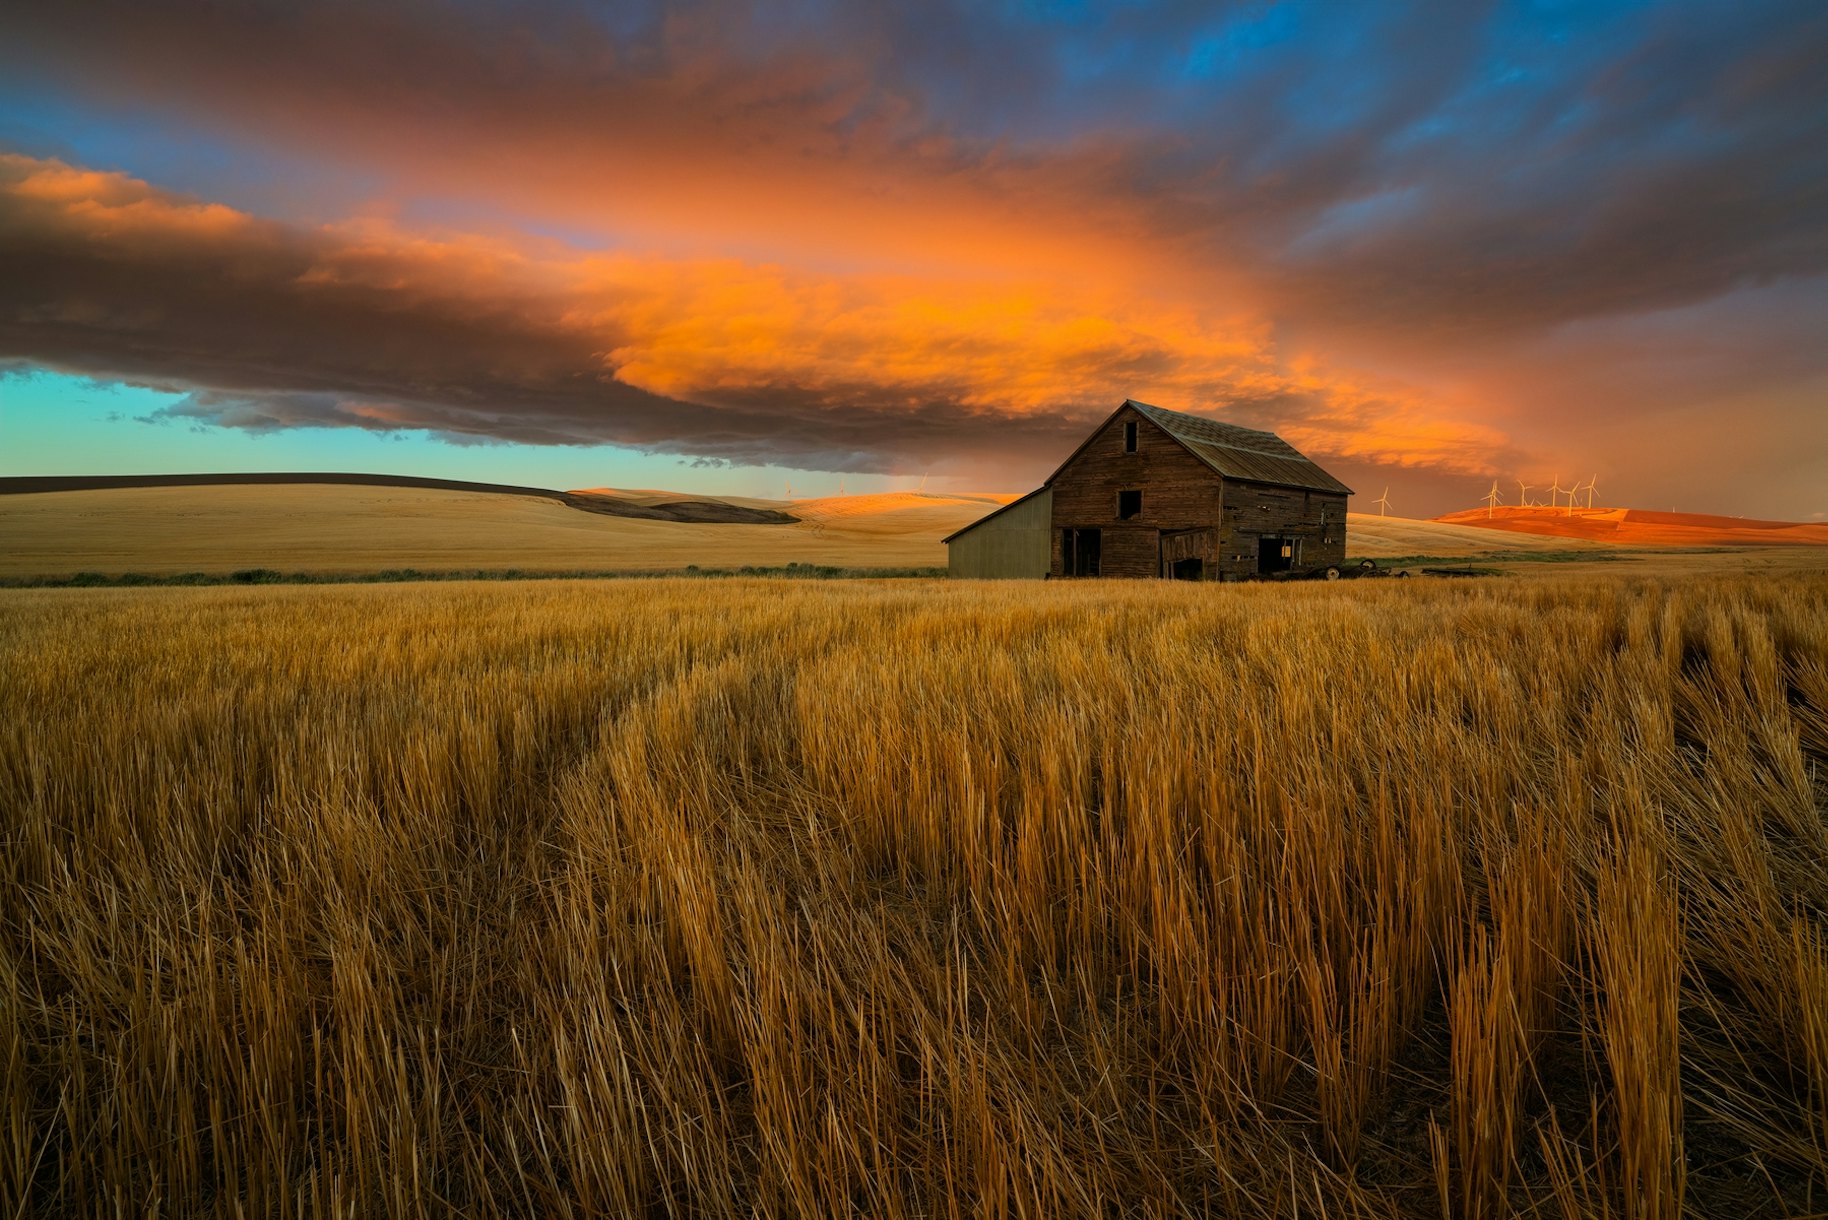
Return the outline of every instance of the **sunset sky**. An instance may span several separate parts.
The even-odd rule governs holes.
[[[0,474],[340,469],[578,487],[612,484],[770,495],[913,487],[1027,491],[1125,396],[1279,432],[1357,489],[1360,512],[1388,485],[1394,512],[1422,516],[1473,505],[1489,484],[1598,478],[1600,502],[1811,521],[1828,513],[1828,4],[1799,3],[1023,4],[143,3],[10,4],[0,18]]]

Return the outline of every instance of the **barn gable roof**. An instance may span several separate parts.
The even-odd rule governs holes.
[[[1037,489],[975,521],[942,540],[950,542],[1051,488],[1059,474],[1068,467],[1117,414],[1130,407],[1157,426],[1214,472],[1229,480],[1348,495],[1355,493],[1277,435],[1128,399],[1103,421]]]
[[[1347,495],[1355,493],[1274,433],[1264,432],[1127,399],[1043,482],[1048,487],[1124,408],[1133,409],[1160,428],[1214,472],[1226,479]]]
[[[1162,429],[1225,479],[1351,495],[1351,490],[1277,435],[1126,399],[1125,406],[1131,407]]]

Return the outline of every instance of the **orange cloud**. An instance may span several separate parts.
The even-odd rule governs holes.
[[[1213,30],[1253,28],[1251,6],[1094,6],[1078,21],[959,6],[841,5],[791,11],[745,4],[453,6],[435,3],[264,6],[98,1],[12,6],[0,67],[105,133],[114,115],[251,154],[231,175],[254,214],[164,193],[126,176],[13,158],[0,176],[0,354],[202,388],[192,417],[237,426],[415,427],[549,444],[610,440],[684,453],[878,470],[955,453],[992,453],[1013,484],[1124,392],[1276,429],[1342,468],[1397,465],[1464,506],[1473,475],[1635,466],[1653,503],[1721,485],[1720,502],[1779,516],[1817,508],[1824,446],[1795,443],[1819,430],[1828,254],[1821,127],[1823,26],[1800,6],[1570,18],[1581,56],[1537,44],[1533,70],[1466,92],[1514,30],[1473,6],[1379,5],[1183,72]],[[461,217],[506,239],[377,224],[282,225],[259,213],[336,217],[359,206]],[[520,224],[616,250],[593,258],[524,241]],[[135,148],[134,165],[199,170],[171,146]]]
[[[875,397],[912,399],[940,392],[971,408],[1020,414],[1108,399],[1113,385],[1144,379],[1167,397],[1209,396],[1216,386],[1271,377],[1275,359],[1261,322],[1243,317],[1211,322],[1148,302],[1126,302],[1092,289],[1028,282],[965,283],[882,275],[817,275],[737,262],[616,258],[589,260],[579,266],[579,293],[590,301],[567,315],[571,323],[621,339],[603,354],[622,380],[661,393],[688,398],[751,386],[870,387]]]
[[[603,357],[621,381],[669,397],[709,401],[756,387],[789,387],[824,397],[856,396],[875,403],[917,402],[940,394],[976,412],[1017,417],[1100,406],[1126,394],[1182,409],[1209,410],[1235,400],[1272,405],[1254,419],[1317,453],[1476,475],[1495,473],[1494,459],[1512,448],[1501,430],[1453,418],[1412,391],[1327,370],[1312,358],[1284,361],[1265,319],[1244,314],[1212,319],[1173,304],[1127,298],[1089,284],[963,283],[884,276],[814,276],[735,262],[617,258],[588,260],[580,269],[581,292],[608,303],[576,309],[567,319],[587,331],[622,336]]]
[[[86,230],[99,235],[164,235],[223,236],[248,226],[250,217],[220,204],[188,200],[156,191],[146,183],[123,174],[79,169],[57,161],[42,161],[14,154],[0,153],[0,183],[15,198],[45,205]]]
[[[1312,359],[1294,360],[1286,376],[1291,387],[1316,407],[1303,419],[1280,429],[1287,440],[1305,450],[1384,465],[1483,477],[1500,475],[1518,455],[1516,445],[1503,430],[1448,413],[1415,391],[1327,373]]]
[[[161,191],[132,178],[13,156],[0,158],[0,223],[15,250],[32,249],[41,273],[15,285],[5,305],[7,354],[161,378],[207,391],[286,395],[284,406],[219,412],[216,422],[274,427],[298,423],[426,429],[546,441],[644,443],[692,454],[702,442],[762,462],[849,430],[825,460],[886,464],[933,460],[942,417],[1055,429],[1128,395],[1201,411],[1238,403],[1246,423],[1277,428],[1314,452],[1479,474],[1507,441],[1498,431],[1452,422],[1418,396],[1279,352],[1269,320],[1242,309],[1206,309],[1142,294],[1074,267],[1072,276],[980,275],[971,278],[807,271],[737,260],[579,254],[470,235],[417,233],[372,220],[299,229]],[[84,316],[79,334],[44,322]]]

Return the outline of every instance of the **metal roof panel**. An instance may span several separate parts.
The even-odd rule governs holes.
[[[1349,495],[1351,490],[1277,435],[1129,400],[1128,404],[1167,432],[1224,478]]]

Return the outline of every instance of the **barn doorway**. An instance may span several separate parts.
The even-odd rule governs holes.
[[[1101,531],[1097,529],[1064,529],[1062,533],[1062,570],[1064,575],[1078,577],[1096,577],[1100,575],[1101,557]]]
[[[1159,536],[1159,576],[1166,579],[1199,581],[1205,579],[1205,562],[1216,545],[1210,528],[1196,528],[1162,532]]]
[[[1259,574],[1272,574],[1290,570],[1293,565],[1294,551],[1294,540],[1273,536],[1264,536],[1259,539],[1257,570]]]

